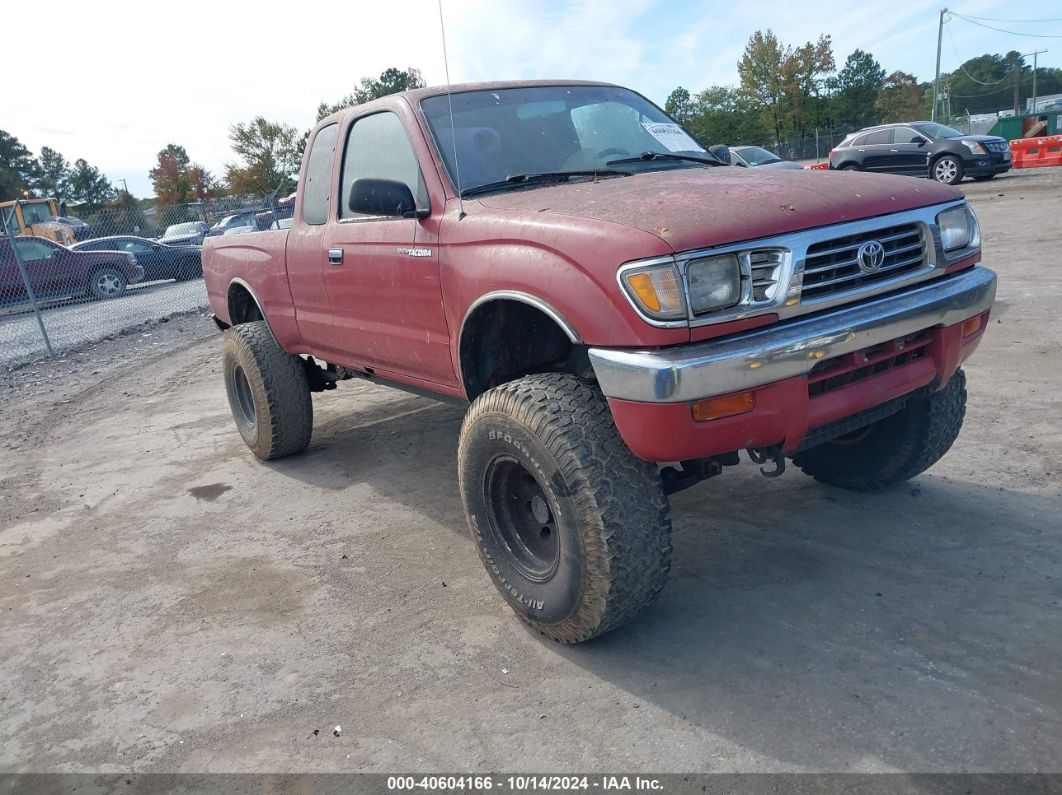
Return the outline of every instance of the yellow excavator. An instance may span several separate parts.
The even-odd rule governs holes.
[[[74,230],[68,225],[52,220],[59,215],[56,199],[21,199],[12,201],[0,202],[0,210],[10,235],[32,235],[46,238],[65,245],[72,245],[75,241]]]

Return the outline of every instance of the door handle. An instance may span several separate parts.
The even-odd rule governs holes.
[[[341,266],[343,263],[343,249],[329,249],[328,254],[328,261],[330,265],[337,266]]]

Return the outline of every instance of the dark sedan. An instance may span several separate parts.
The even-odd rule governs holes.
[[[137,262],[145,269],[145,280],[173,279],[180,281],[200,277],[202,273],[201,248],[194,246],[177,246],[134,236],[114,236],[95,239],[76,244],[71,248],[76,251],[116,251],[129,253],[135,256]]]
[[[20,236],[13,238],[0,238],[0,305],[21,304],[28,299],[24,278],[12,247],[17,251],[35,296],[39,299],[52,299],[85,296],[98,299],[117,298],[124,292],[127,285],[140,281],[145,273],[133,254],[114,251],[89,252],[73,250],[47,239],[33,236]]]
[[[958,184],[966,175],[980,181],[1011,170],[1012,160],[1008,142],[1001,137],[982,135],[966,135],[955,129],[933,122],[914,122],[903,124],[890,124],[867,128],[849,136],[830,152],[830,169],[874,171],[932,178],[948,184]]]

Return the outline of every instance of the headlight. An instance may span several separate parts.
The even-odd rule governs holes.
[[[951,251],[980,245],[980,235],[978,222],[971,208],[964,204],[939,213],[936,219],[940,232],[944,250]]]
[[[694,259],[689,262],[686,270],[689,288],[691,308],[694,314],[734,306],[741,300],[741,275],[739,262],[735,253],[717,256]]]
[[[987,154],[987,150],[979,143],[975,141],[961,140],[961,143],[967,147],[973,154]]]
[[[629,270],[622,274],[622,280],[629,295],[642,312],[652,318],[659,320],[684,320],[687,315],[681,280],[676,267],[672,264],[665,264]]]

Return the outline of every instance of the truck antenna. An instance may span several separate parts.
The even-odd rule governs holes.
[[[463,201],[460,170],[452,101],[446,44],[446,39],[442,0],[438,0],[439,15],[442,40],[444,63],[451,130],[451,135],[454,154],[454,163],[456,187],[459,201],[459,220],[466,216],[463,205]]]

